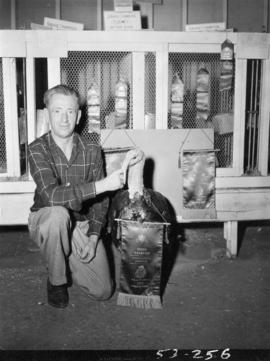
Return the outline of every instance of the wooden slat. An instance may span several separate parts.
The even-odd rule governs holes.
[[[228,25],[228,0],[222,0],[222,9],[223,21],[225,24],[227,29]]]
[[[33,180],[31,181],[16,181],[12,180],[14,181],[1,181],[0,184],[0,194],[14,194],[29,193],[33,193],[35,189],[35,184]]]
[[[235,43],[237,42],[237,33],[215,32],[171,32],[167,31],[157,32],[151,30],[147,31],[140,31],[71,31],[66,31],[68,43],[77,43],[79,38],[80,42],[89,43],[106,43],[115,42],[116,38],[118,43],[148,43],[157,45],[161,43],[190,43],[188,44],[196,43],[217,44],[221,44],[224,40],[228,39]]]
[[[198,53],[220,53],[221,47],[221,45],[219,44],[196,43],[190,44],[185,43],[183,44],[171,43],[167,46],[169,47],[169,52],[176,52],[183,53],[187,52],[187,53],[191,52]]]
[[[95,40],[87,43],[79,41],[80,42],[68,42],[68,50],[75,51],[138,51],[136,52],[143,51],[153,51],[162,50],[162,45],[153,43],[141,42],[116,42],[117,37],[110,42],[99,42]]]
[[[0,194],[0,225],[27,225],[30,208],[33,203],[33,194],[31,193],[26,194],[25,192],[21,194]]]
[[[18,125],[17,102],[16,73],[16,63],[15,58],[2,58],[3,70],[3,88],[5,103],[5,130],[6,146],[7,168],[7,174],[10,176],[20,176],[20,164],[19,141]]]
[[[10,30],[6,31],[0,30],[0,57],[25,57],[26,55],[26,50],[25,33],[22,31],[14,31]]]
[[[233,163],[232,167],[224,168],[217,168],[216,173],[216,177],[222,177],[239,176],[243,174],[244,145],[245,123],[246,92],[247,70],[247,60],[241,59],[235,59],[235,79],[234,102],[234,118],[233,141]]]
[[[270,176],[266,177],[257,176],[250,176],[238,177],[233,176],[229,177],[216,177],[215,183],[217,189],[240,189],[238,188],[252,189],[256,187],[265,188],[269,188],[270,186]]]
[[[265,0],[263,1],[264,3],[263,18],[263,22],[262,31],[265,32],[269,32],[268,26],[269,18],[269,0]]]
[[[144,124],[145,106],[144,102],[145,98],[145,91],[144,87],[145,83],[145,52],[133,52],[132,57],[132,68],[133,90],[133,129],[144,129]]]
[[[259,125],[259,135],[258,140],[259,138],[258,153],[259,157],[258,162],[258,169],[263,176],[268,175],[268,166],[270,154],[269,153],[269,133],[270,111],[270,103],[269,99],[270,89],[270,81],[269,83],[270,75],[270,60],[268,59],[263,61],[262,72],[261,79],[263,80],[262,84],[261,93],[261,103]]]
[[[28,144],[29,144],[35,139],[36,135],[36,104],[35,97],[36,99],[35,86],[35,60],[32,58],[26,58],[26,82],[27,104],[27,124],[28,140]]]
[[[237,256],[238,244],[238,222],[236,221],[229,221],[224,223],[224,235],[227,242],[226,243],[226,256],[230,258],[233,258]]]
[[[233,173],[235,176],[243,174],[244,147],[245,121],[245,115],[246,93],[246,88],[247,66],[247,60],[236,59],[235,64],[235,93],[234,100],[235,98],[234,109],[234,120],[233,153]]]
[[[67,44],[66,31],[38,30],[35,30],[35,32],[26,32],[26,41],[27,57],[39,57],[43,58],[50,57],[50,58],[67,57]]]
[[[61,19],[61,0],[55,0],[55,18],[57,19]]]
[[[103,1],[101,0],[97,0],[97,30],[103,30]]]
[[[15,30],[16,28],[16,2],[15,0],[11,0],[11,29]]]
[[[167,129],[168,119],[168,71],[164,71],[164,69],[168,69],[168,49],[167,44],[163,44],[163,51],[156,52],[156,129]]]
[[[269,55],[269,38],[268,34],[264,33],[238,33],[237,38],[237,46],[236,57],[239,59],[268,59]]]
[[[48,88],[50,88],[57,85],[61,83],[60,58],[49,58],[47,59],[48,77]]]
[[[270,201],[270,189],[263,190],[258,188],[256,191],[252,190],[237,190],[233,192],[229,190],[225,193],[216,192],[216,202],[217,218],[223,220],[251,220],[266,219],[270,219],[270,209],[269,205]]]
[[[188,23],[188,0],[182,0],[182,30],[185,31],[185,27]]]

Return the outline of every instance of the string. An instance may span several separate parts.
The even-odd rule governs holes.
[[[201,130],[211,143],[214,147],[214,141],[212,141],[212,140],[208,135],[203,128]]]
[[[151,205],[162,218],[163,219],[165,223],[169,223],[170,224],[170,222],[168,222],[168,221],[159,210],[151,200]]]
[[[179,150],[179,152],[180,154],[182,150],[189,135],[191,131],[191,129],[189,129],[185,137]]]
[[[133,145],[137,148],[137,146],[126,130],[125,128],[124,131],[127,136]]]
[[[104,144],[110,136],[114,130],[115,129],[111,129],[107,136],[106,137],[101,144],[102,147]]]
[[[180,154],[182,150],[192,129],[189,129],[189,130],[184,139],[179,150],[179,152]],[[205,130],[206,129],[201,128],[203,129],[200,129],[202,132],[210,142],[214,147],[214,142],[210,137]],[[213,149],[214,152],[219,151],[219,149]]]
[[[168,223],[167,219],[166,219],[160,211],[155,205],[150,198],[151,205],[161,217],[165,223]],[[126,135],[134,146],[135,147],[137,148],[137,146],[136,144],[130,136],[126,130],[125,128],[124,131]],[[107,140],[114,130],[115,129],[111,129],[111,130],[107,136],[104,140],[102,144],[103,146],[106,140]],[[189,131],[187,134],[185,140],[188,137],[190,130]]]
[[[129,139],[134,147],[137,148],[137,145],[136,144],[128,133],[126,129],[123,129],[126,135]],[[112,128],[101,144],[102,147],[111,135],[115,129],[113,128]]]

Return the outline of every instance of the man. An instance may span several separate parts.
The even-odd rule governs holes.
[[[108,205],[107,191],[112,191],[122,188],[124,184],[124,177],[119,169],[104,179],[104,165],[100,146],[88,140],[81,138],[74,130],[79,121],[81,114],[79,107],[79,96],[76,91],[65,85],[59,85],[47,90],[44,96],[45,115],[50,125],[50,131],[34,141],[29,146],[29,161],[31,174],[36,184],[34,200],[29,217],[29,229],[31,238],[36,242],[45,258],[48,270],[47,289],[48,303],[53,307],[63,308],[68,305],[68,294],[69,274],[72,281],[87,291],[90,297],[100,300],[108,299],[112,293],[112,282],[109,271],[109,267],[103,243],[99,238],[102,227],[105,222]]]

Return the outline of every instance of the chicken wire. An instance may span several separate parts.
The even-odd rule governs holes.
[[[60,66],[61,68],[61,82],[75,88],[79,93],[82,99],[82,117],[78,131],[87,138],[94,138],[94,140],[99,141],[97,133],[88,133],[86,98],[87,91],[93,81],[99,86],[100,94],[100,125],[101,129],[106,129],[106,117],[115,112],[115,86],[121,77],[127,82],[128,86],[127,117],[128,128],[132,128],[133,124],[132,113],[132,62],[132,54],[128,52],[110,52],[68,51],[68,58],[61,58]]]
[[[0,173],[6,173],[7,171],[6,147],[5,126],[4,104],[3,83],[3,70],[2,59],[0,59]]]
[[[222,113],[233,113],[233,99],[234,93],[233,89],[220,92],[219,88],[221,71],[220,54],[210,53],[169,53],[169,90],[171,85],[174,74],[178,73],[184,83],[183,128],[214,128],[212,118],[216,115]],[[100,89],[101,123],[101,129],[106,129],[106,117],[114,112],[115,86],[121,76],[128,82],[128,128],[133,129],[132,108],[132,53],[126,52],[106,52],[68,51],[68,58],[61,58],[61,82],[78,90],[83,100],[82,115],[79,131],[82,135],[88,138],[94,137],[98,141],[97,133],[88,133],[86,98],[88,88],[92,82],[97,83]],[[155,127],[156,91],[156,57],[154,52],[145,52],[145,99],[144,103],[145,111],[145,127]],[[196,83],[198,70],[202,67],[206,68],[210,75],[210,110],[208,121],[202,124],[196,122]],[[229,132],[215,132],[214,146],[217,150],[218,167],[232,167],[233,131]],[[172,128],[169,110],[168,119],[168,128]],[[170,90],[167,98],[170,103]]]
[[[183,128],[214,128],[213,117],[219,114],[224,114],[233,113],[233,101],[234,93],[233,89],[220,91],[220,85],[221,67],[220,54],[216,53],[169,53],[169,72],[168,76],[169,80],[169,88],[168,101],[170,105],[170,91],[174,75],[177,73],[184,84],[183,115]],[[209,72],[210,78],[210,92],[209,90],[210,105],[209,114],[207,122],[199,122],[196,119],[196,98],[197,74],[200,68],[204,68]],[[229,132],[215,132],[214,141],[214,147],[219,150],[217,153],[218,167],[231,167],[233,156],[232,152],[233,146],[233,131]],[[168,124],[168,128],[172,128],[170,109],[169,105]]]

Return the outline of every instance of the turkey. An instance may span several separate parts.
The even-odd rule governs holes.
[[[175,224],[175,218],[174,213],[165,197],[160,193],[151,189],[145,188],[143,182],[143,173],[145,161],[145,156],[142,150],[138,149],[132,149],[127,154],[122,166],[124,181],[127,177],[127,189],[119,190],[113,198],[111,204],[108,216],[108,231],[111,233],[113,241],[119,246],[118,241],[117,225],[115,219],[143,222],[154,222],[167,223],[171,225]],[[170,238],[172,227],[170,227],[170,231],[168,233],[169,238]]]
[[[120,252],[121,256],[119,283],[119,291],[117,301],[117,305],[126,306],[131,306],[141,308],[162,308],[162,296],[171,271],[174,258],[172,248],[174,236],[172,231],[175,220],[174,214],[166,198],[160,193],[144,187],[143,176],[145,161],[144,153],[138,149],[133,149],[128,152],[122,166],[123,180],[127,185],[127,189],[117,191],[112,201],[108,216],[108,229],[111,234],[112,240]]]

